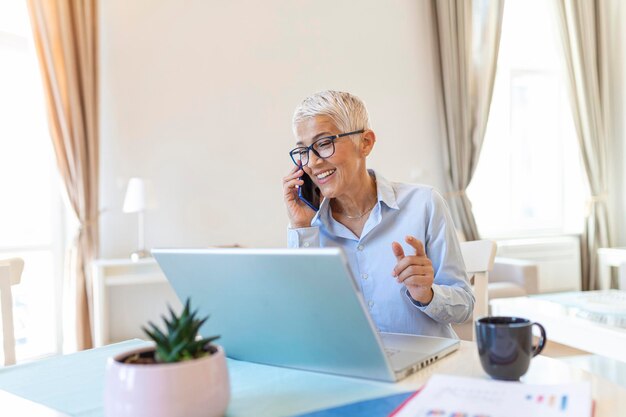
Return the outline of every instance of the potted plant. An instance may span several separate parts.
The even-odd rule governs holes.
[[[224,350],[221,346],[210,344],[220,336],[198,339],[198,331],[208,318],[197,319],[197,310],[192,311],[188,299],[179,317],[169,308],[170,318],[163,317],[165,327],[163,331],[149,321],[149,329],[143,328],[148,337],[154,341],[154,346],[141,348],[109,358],[106,371],[104,407],[106,417],[162,417],[219,417],[224,415],[230,398],[230,386]]]

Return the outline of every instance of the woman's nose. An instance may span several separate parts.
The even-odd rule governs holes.
[[[315,154],[315,152],[311,151],[310,150],[309,157],[308,166],[313,166],[317,164],[318,162],[323,161],[323,158],[322,158]]]

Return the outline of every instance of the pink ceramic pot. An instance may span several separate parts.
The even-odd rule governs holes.
[[[212,355],[198,359],[176,363],[160,364],[125,364],[119,361],[131,354],[155,350],[151,347],[134,350],[109,358],[106,369],[104,403],[106,417],[218,417],[224,416],[230,397],[230,385],[224,350],[218,345],[218,351]]]

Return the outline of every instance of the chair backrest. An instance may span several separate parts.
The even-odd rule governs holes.
[[[488,315],[488,272],[492,270],[496,253],[496,243],[490,240],[477,240],[477,241],[460,242],[461,250],[467,273],[472,285],[475,297],[475,302],[472,316],[467,322],[460,325],[455,325],[454,328],[460,338],[467,340],[475,340],[474,318]]]
[[[618,271],[618,288],[623,291],[626,291],[626,262],[624,262],[620,264]]]
[[[24,261],[20,258],[12,258],[10,259],[0,260],[0,298],[2,326],[2,334],[4,361],[4,365],[11,365],[15,363],[15,340],[13,320],[13,304],[11,286],[19,284],[21,279],[21,275],[24,267]]]

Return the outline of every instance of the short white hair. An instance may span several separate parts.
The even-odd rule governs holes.
[[[356,96],[346,92],[328,90],[316,93],[304,99],[294,112],[292,123],[292,127],[295,134],[297,124],[306,119],[318,116],[326,116],[330,118],[338,129],[343,133],[365,129],[370,129],[370,125],[368,113],[364,102]]]

